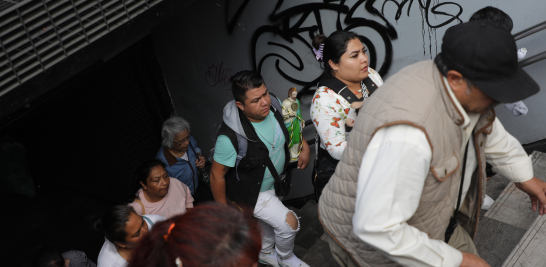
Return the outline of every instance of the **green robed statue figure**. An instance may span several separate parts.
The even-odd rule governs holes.
[[[290,137],[289,149],[290,153],[290,162],[297,162],[300,153],[302,148],[301,141],[302,143],[302,131],[305,125],[305,123],[301,116],[301,106],[300,102],[297,98],[297,91],[295,87],[291,87],[288,92],[288,98],[282,102],[282,113],[285,125],[287,127]]]

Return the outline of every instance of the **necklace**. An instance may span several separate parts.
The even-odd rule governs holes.
[[[367,92],[367,87],[361,80],[361,89],[357,90],[357,94],[360,93],[362,93],[365,89]]]
[[[273,143],[271,143],[258,131],[256,131],[263,139],[264,140],[269,144],[271,145],[271,149],[274,150],[275,150],[275,147],[274,142],[275,142],[273,139]],[[268,116],[272,129],[273,134],[275,135],[275,133],[273,125],[270,117]],[[274,140],[274,137],[273,138]]]

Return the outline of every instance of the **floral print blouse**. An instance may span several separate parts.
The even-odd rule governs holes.
[[[340,160],[343,152],[346,146],[349,134],[345,130],[345,126],[347,119],[356,120],[356,110],[350,107],[349,102],[329,88],[325,86],[320,86],[316,91],[313,97],[311,108],[311,117],[317,133],[320,137],[320,147],[328,151],[330,155],[335,159]],[[384,83],[381,77],[375,70],[369,68],[369,76],[374,83],[379,87]],[[363,98],[365,99],[369,97],[367,92],[363,90]]]

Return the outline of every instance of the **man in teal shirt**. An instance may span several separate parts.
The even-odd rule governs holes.
[[[279,174],[283,172],[284,164],[286,155],[284,148],[285,138],[279,124],[276,121],[275,117],[271,111],[269,114],[262,122],[251,122],[252,125],[257,133],[259,138],[265,145],[269,151],[269,155],[276,169]],[[230,140],[226,135],[219,135],[216,142],[214,157],[214,161],[222,165],[229,167],[234,167],[236,162],[237,152]],[[268,190],[274,189],[274,183],[275,181],[271,173],[266,166],[266,169],[261,186],[260,192],[264,192]],[[273,129],[273,122],[275,122],[275,127]],[[272,149],[274,143],[275,149]]]
[[[270,95],[260,74],[253,71],[242,71],[231,77],[232,89],[235,100],[228,103],[224,109],[223,123],[219,130],[215,147],[211,172],[211,187],[215,200],[221,203],[254,210],[254,215],[259,221],[263,229],[262,248],[259,258],[262,263],[274,266],[295,266],[304,267],[309,266],[293,254],[294,242],[296,234],[299,229],[299,222],[295,213],[286,208],[279,199],[281,177],[291,174],[287,170],[289,158],[288,143],[289,137],[280,111],[271,106],[271,100]],[[298,168],[303,169],[308,165],[310,148],[304,140],[302,151],[298,160]],[[244,138],[248,144],[246,154],[238,160],[240,138]],[[274,166],[274,173],[265,165]],[[272,100],[280,102],[277,98]]]

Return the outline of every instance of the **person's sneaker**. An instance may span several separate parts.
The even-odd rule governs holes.
[[[282,260],[280,256],[276,256],[278,257],[278,262],[280,267],[310,267],[310,266],[301,260],[295,255],[293,254],[291,258]]]
[[[276,250],[274,248],[271,253],[266,254],[262,252],[260,252],[259,257],[259,262],[266,265],[276,267],[280,267],[278,263],[277,254]]]

